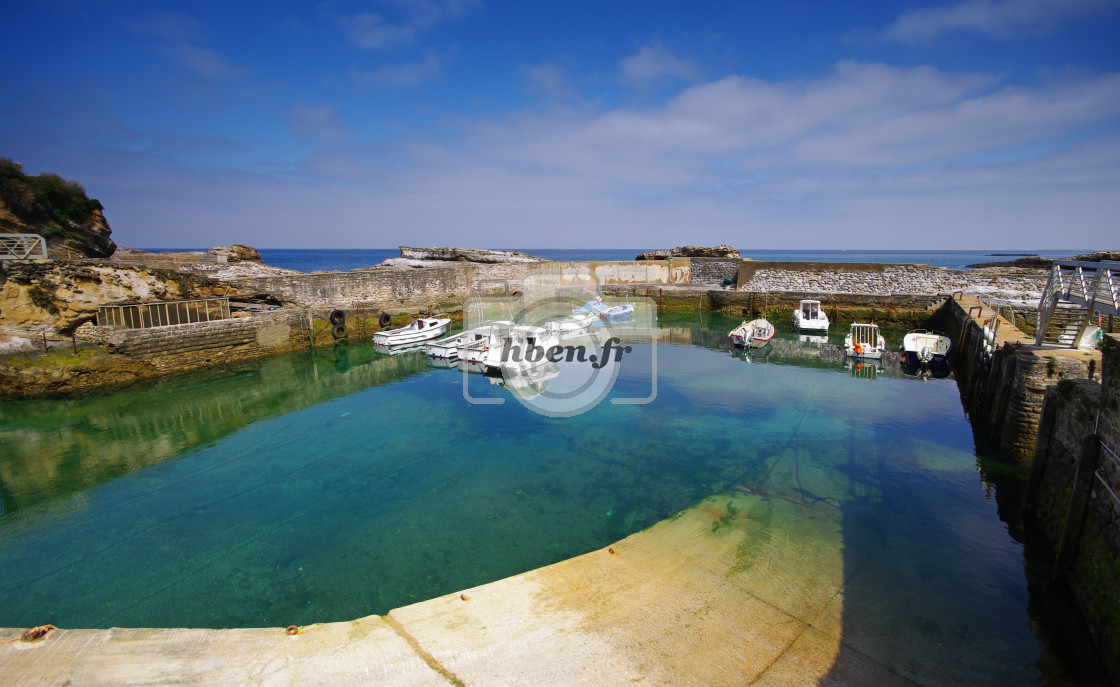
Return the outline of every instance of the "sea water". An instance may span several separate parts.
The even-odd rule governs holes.
[[[382,356],[360,343],[210,370],[90,398],[3,403],[0,412],[0,626],[25,627],[49,622],[62,627],[229,627],[274,626],[354,619],[512,575],[606,546],[717,494],[750,493],[795,515],[808,538],[821,517],[841,523],[838,532],[819,544],[843,555],[845,633],[879,633],[887,641],[968,647],[1018,685],[1064,678],[1080,669],[1069,651],[1038,634],[1021,546],[996,508],[1002,490],[1021,490],[1024,469],[977,450],[953,380],[910,376],[889,366],[847,364],[821,355],[820,347],[782,331],[771,348],[751,355],[727,349],[726,334],[738,321],[707,313],[663,318],[656,343],[635,344],[610,394],[617,397],[648,398],[655,375],[656,390],[649,404],[601,404],[570,418],[543,417],[521,403],[494,379],[431,367],[422,354]],[[475,405],[465,401],[464,384],[471,397],[499,399],[501,404]]]
[[[1066,257],[1089,252],[1089,249],[1016,249],[982,250],[893,251],[881,250],[799,250],[771,249],[761,250],[741,248],[742,257],[763,261],[856,262],[889,263],[912,263],[959,269],[971,264],[1014,260],[1020,254],[1037,254],[1051,258]],[[293,249],[259,248],[263,260],[266,264],[303,272],[340,270],[345,271],[378,265],[386,259],[400,257],[400,249]],[[588,248],[566,249],[534,248],[513,248],[539,257],[560,261],[633,260],[637,255],[651,249],[641,248]],[[199,249],[156,249],[161,250],[203,250]]]

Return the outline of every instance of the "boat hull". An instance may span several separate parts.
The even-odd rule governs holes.
[[[913,330],[904,337],[900,350],[903,363],[909,365],[947,365],[947,355],[951,346],[951,341],[949,337],[939,332],[932,332],[924,330]]]
[[[424,320],[425,326],[417,327],[415,322],[403,328],[376,332],[373,337],[373,344],[387,346],[396,346],[422,342],[437,338],[443,335],[450,323],[450,319],[429,319]]]

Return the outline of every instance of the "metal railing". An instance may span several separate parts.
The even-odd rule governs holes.
[[[1101,472],[1102,468],[1097,468],[1094,473],[1095,477],[1111,496],[1118,506],[1120,506],[1120,498],[1113,489],[1107,482]],[[1110,456],[1117,464],[1120,468],[1120,458],[1102,439],[1100,445],[1102,450]]]
[[[1059,303],[1066,304],[1066,308],[1083,308],[1084,312],[1076,313],[1077,322],[1069,325],[1073,335],[1065,337],[1070,348],[1079,348],[1094,312],[1112,315],[1120,314],[1120,263],[1110,262],[1055,261],[1038,307],[1038,317],[1036,326],[1035,343],[1041,346],[1045,341],[1047,327]]]
[[[213,321],[231,318],[228,296],[211,298],[139,303],[118,303],[99,306],[97,321],[99,326],[121,327],[135,329]]]
[[[47,249],[45,239],[39,234],[6,234],[0,233],[0,261],[13,260],[40,259],[47,259]]]

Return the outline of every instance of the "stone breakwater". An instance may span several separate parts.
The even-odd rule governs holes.
[[[761,292],[774,291],[814,294],[874,294],[886,296],[901,294],[946,295],[958,290],[972,295],[983,295],[999,305],[1037,306],[1049,273],[1045,270],[1022,268],[987,268],[968,271],[912,264],[774,262],[743,261],[739,266],[737,286],[740,290]]]

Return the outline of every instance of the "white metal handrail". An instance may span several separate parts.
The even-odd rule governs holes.
[[[0,261],[9,260],[47,259],[47,249],[45,240],[41,235],[35,234],[0,234]]]
[[[1120,274],[1120,262],[1055,261],[1038,307],[1038,319],[1035,335],[1036,345],[1043,345],[1047,326],[1059,302],[1063,302],[1085,309],[1069,345],[1073,348],[1079,348],[1095,310],[1103,314],[1120,315],[1120,293],[1117,289],[1118,280],[1114,274]]]

